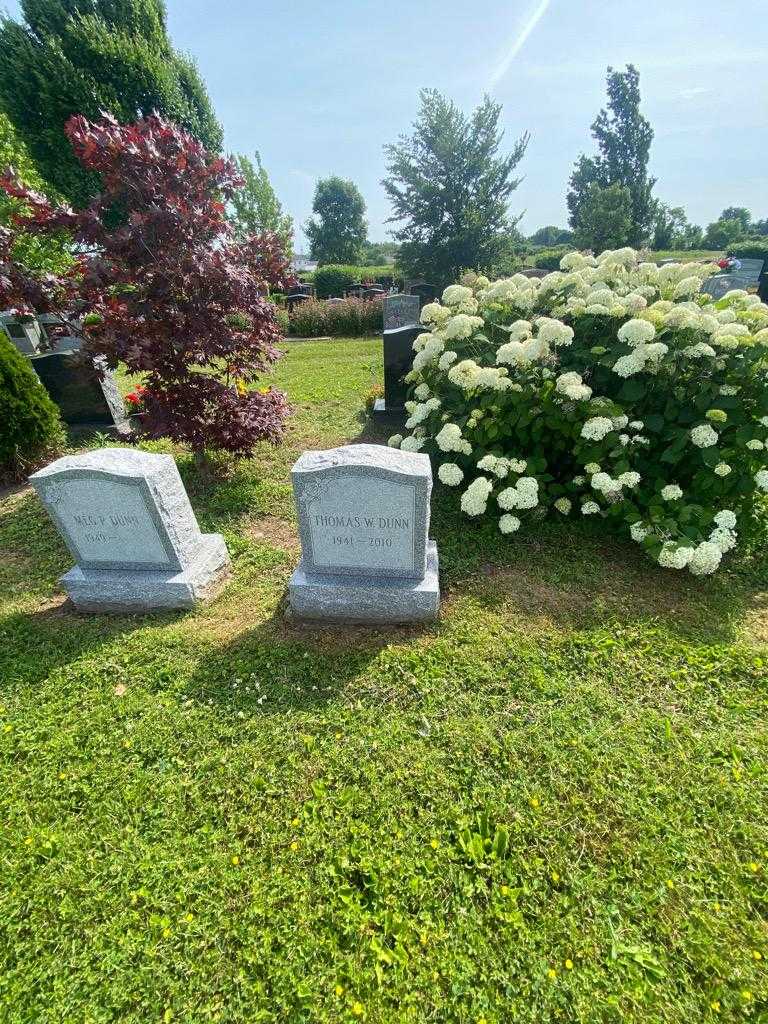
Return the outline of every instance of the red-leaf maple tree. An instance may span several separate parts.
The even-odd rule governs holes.
[[[275,361],[280,333],[273,306],[266,298],[269,287],[287,288],[294,282],[277,236],[270,233],[236,241],[224,216],[226,203],[242,182],[234,162],[209,154],[197,140],[155,114],[124,126],[106,114],[96,123],[75,115],[64,129],[82,166],[102,175],[103,191],[82,211],[56,204],[16,181],[11,168],[0,179],[0,187],[24,203],[9,229],[0,226],[0,308],[14,308],[23,313],[57,313],[82,340],[84,355],[103,356],[112,368],[122,360],[130,371],[145,374],[145,428],[152,434],[187,443],[198,454],[209,448],[247,456],[259,440],[280,441],[288,408],[284,395],[273,388],[250,388]],[[66,232],[75,243],[77,262],[62,275],[32,274],[12,260],[13,239],[18,230],[45,235]]]

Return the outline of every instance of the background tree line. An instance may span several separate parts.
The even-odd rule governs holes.
[[[510,206],[529,139],[525,132],[504,151],[500,104],[487,97],[469,116],[436,90],[423,90],[420,109],[410,131],[385,148],[387,176],[381,181],[392,206],[392,242],[369,242],[365,200],[354,182],[335,175],[317,180],[311,216],[304,226],[312,257],[322,263],[379,265],[395,258],[406,277],[424,276],[435,284],[448,283],[468,267],[499,275],[513,270],[529,247],[572,245],[597,251],[627,245],[665,250],[723,249],[743,239],[768,237],[768,219],[758,220],[744,207],[728,206],[705,230],[689,222],[684,208],[665,203],[655,195],[656,180],[648,171],[654,131],[642,111],[638,69],[629,64],[624,71],[607,69],[607,102],[591,126],[597,152],[578,157],[567,187],[568,227],[546,225],[524,239]],[[83,208],[96,191],[96,177],[74,160],[62,127],[73,113],[96,119],[104,109],[123,123],[156,110],[200,140],[210,152],[221,152],[223,133],[193,58],[176,50],[168,36],[165,0],[21,0],[22,19],[0,16],[0,111],[0,146],[4,163],[13,163],[27,182]],[[236,157],[245,186],[233,197],[228,216],[238,238],[273,230],[289,254],[293,247],[294,223],[279,201],[259,154]],[[10,214],[8,204],[0,210],[0,222]],[[41,252],[29,252],[29,260],[41,260]]]

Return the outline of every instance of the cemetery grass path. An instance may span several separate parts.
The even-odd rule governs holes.
[[[768,670],[766,556],[749,555],[710,581],[663,572],[589,522],[553,523],[511,539],[457,517],[454,494],[435,492],[433,534],[439,543],[444,594],[442,622],[422,629],[303,628],[286,618],[284,590],[298,553],[288,470],[301,449],[364,437],[362,400],[381,373],[379,342],[343,341],[291,346],[275,374],[296,407],[286,444],[223,473],[219,482],[198,478],[188,456],[175,452],[203,529],[224,531],[234,561],[234,580],[207,609],[152,618],[75,616],[54,585],[71,561],[31,491],[9,494],[0,504],[0,1023],[203,1022],[656,1022],[768,1021],[768,757],[765,717]]]

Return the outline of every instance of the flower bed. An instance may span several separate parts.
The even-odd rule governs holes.
[[[346,299],[333,301],[310,299],[297,305],[288,316],[288,334],[298,337],[356,337],[380,333],[382,329],[382,299],[360,299],[351,297]]]
[[[519,275],[493,283],[470,274],[421,311],[425,330],[416,340],[407,436],[393,435],[390,445],[431,454],[444,485],[463,488],[460,507],[469,517],[496,514],[501,533],[515,533],[524,521],[548,514],[596,516],[642,545],[659,565],[705,575],[717,570],[724,553],[736,546],[739,528],[768,484],[768,307],[743,290],[733,291],[715,303],[699,289],[716,266],[641,263],[632,248],[589,257],[573,252],[562,258],[560,270],[538,280]]]

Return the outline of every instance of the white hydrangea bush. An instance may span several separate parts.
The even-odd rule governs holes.
[[[635,250],[627,248],[591,256],[573,252],[562,258],[561,269],[537,280],[519,274],[496,283],[470,273],[422,310],[423,333],[416,339],[406,434],[390,437],[390,445],[431,454],[441,484],[456,490],[462,511],[470,518],[493,515],[502,533],[510,534],[543,515],[598,517],[645,548],[660,566],[708,576],[737,544],[740,529],[757,501],[768,492],[768,308],[758,297],[736,289],[715,302],[700,287],[716,266],[643,262]]]

